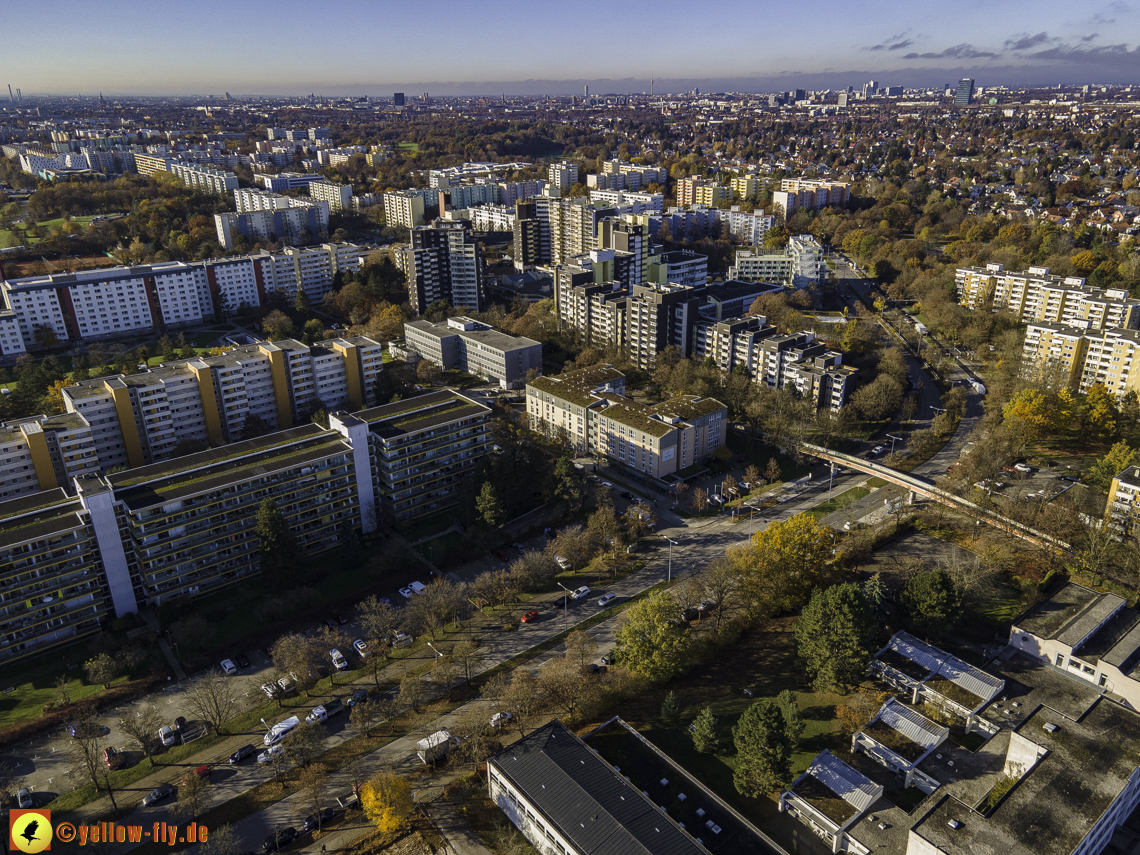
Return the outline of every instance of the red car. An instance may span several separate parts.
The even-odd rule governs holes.
[[[535,621],[539,618],[539,612],[535,610],[531,610],[522,616],[521,621],[524,623]]]
[[[492,555],[499,560],[504,563],[509,563],[508,557],[504,551],[496,549],[492,551]]]
[[[113,747],[108,746],[103,752],[103,760],[108,769],[112,770],[120,768],[122,764],[122,755]]]

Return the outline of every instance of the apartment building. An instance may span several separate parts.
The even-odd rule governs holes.
[[[473,230],[477,232],[513,232],[516,220],[516,212],[514,208],[502,205],[483,205],[462,210],[448,211],[443,215],[446,220],[466,220],[470,223]]]
[[[682,208],[696,205],[710,208],[714,208],[721,202],[731,200],[733,191],[729,186],[718,184],[699,177],[679,179],[676,183],[675,192],[677,205]]]
[[[490,381],[497,381],[503,389],[522,388],[530,371],[542,373],[542,349],[540,343],[524,337],[509,335],[495,330],[490,326],[466,317],[455,317],[439,324],[424,320],[405,322],[405,347],[408,353],[414,353],[446,370],[457,370],[478,376]]]
[[[314,181],[307,184],[310,197],[316,200],[326,202],[329,206],[330,213],[340,213],[352,209],[352,186],[348,184],[338,184],[325,181]]]
[[[179,447],[219,446],[239,441],[249,415],[279,430],[307,421],[314,409],[359,409],[376,404],[375,383],[382,366],[381,344],[364,337],[329,340],[310,347],[291,340],[240,347],[218,356],[173,361],[140,373],[86,380],[62,390],[65,411],[82,421],[90,433],[69,440],[82,448],[83,458],[68,462],[59,486],[67,486],[74,476],[90,469],[92,459],[100,469],[133,468],[169,459]],[[60,431],[51,418],[43,424],[45,433]],[[60,436],[48,447],[64,449],[64,437]]]
[[[380,513],[396,521],[410,520],[438,513],[460,502],[459,486],[463,478],[473,472],[479,459],[489,451],[492,443],[489,408],[453,391],[440,391],[359,412],[348,418],[366,426],[373,487]]]
[[[287,191],[300,190],[314,183],[322,183],[327,181],[324,176],[314,173],[305,174],[293,172],[284,172],[277,174],[267,174],[259,173],[255,178],[267,192],[278,194]]]
[[[1140,537],[1140,467],[1130,466],[1120,473],[1113,479],[1108,492],[1108,501],[1105,512],[1105,523],[1124,537]]]
[[[545,209],[549,224],[550,248],[549,261],[553,264],[562,264],[597,247],[597,237],[599,225],[602,221],[617,214],[616,208],[592,205],[583,197],[569,199],[547,199]],[[543,216],[543,207],[536,202],[536,217],[541,220]]]
[[[468,184],[451,185],[448,189],[442,189],[438,191],[438,207],[441,212],[450,209],[464,209],[480,205],[495,205],[500,203],[501,197],[499,186],[494,183],[472,183]]]
[[[412,229],[422,225],[424,218],[425,200],[423,192],[412,190],[390,191],[383,194],[385,220],[388,226]]]
[[[329,203],[325,202],[308,202],[292,197],[280,196],[271,201],[274,207],[235,213],[215,214],[215,224],[219,242],[225,249],[232,249],[239,234],[250,240],[273,242],[278,240],[306,244],[328,236]],[[253,191],[234,191],[239,192],[257,192]]]
[[[219,168],[207,165],[174,162],[170,164],[169,171],[178,178],[188,187],[216,194],[224,194],[238,188],[238,180],[236,175]]]
[[[601,250],[609,249],[619,253],[627,253],[630,257],[630,265],[627,284],[644,282],[649,258],[649,248],[650,244],[647,225],[640,222],[634,217],[605,218],[599,223],[597,231],[597,248]]]
[[[592,189],[589,194],[591,204],[609,206],[619,209],[622,213],[639,214],[661,214],[664,210],[664,195],[660,193],[650,193],[613,189]]]
[[[1093,329],[1140,328],[1140,302],[1125,289],[1097,289],[1087,285],[1085,279],[1078,277],[1062,277],[1050,274],[1047,267],[1031,267],[1025,272],[1006,272],[1001,264],[989,264],[984,267],[959,268],[955,274],[960,305],[973,310],[1009,311],[1022,322],[1056,323]]]
[[[775,216],[765,215],[762,210],[752,213],[747,213],[740,210],[738,206],[733,206],[729,211],[722,214],[723,219],[727,221],[730,234],[745,243],[755,245],[762,244],[768,231],[775,226]]]
[[[476,311],[482,311],[484,306],[482,250],[466,223],[437,220],[430,225],[415,227],[411,233],[411,247],[400,252],[401,267],[406,273],[410,301],[417,314],[423,314],[431,304],[441,301],[452,306],[460,306]]]
[[[512,226],[513,238],[512,246],[514,267],[516,271],[524,271],[532,269],[540,263],[549,259],[540,257],[540,237],[541,225],[537,217],[536,206],[533,200],[515,202],[515,218]],[[549,246],[549,234],[547,234],[547,246]]]
[[[763,187],[762,181],[757,177],[753,175],[744,175],[731,178],[730,185],[734,198],[743,200],[755,198]]]
[[[823,248],[812,235],[799,235],[791,238],[782,253],[772,254],[758,254],[745,250],[737,250],[734,264],[729,270],[729,278],[751,281],[777,282],[799,288],[826,280],[828,275]]]
[[[0,349],[6,355],[17,355],[33,344],[36,326],[49,326],[60,340],[89,340],[202,323],[215,318],[218,303],[223,300],[232,310],[243,305],[259,307],[271,291],[283,292],[290,300],[298,287],[303,287],[315,303],[325,296],[337,271],[358,268],[369,250],[358,245],[326,243],[316,247],[288,247],[282,252],[195,262],[169,262],[59,274],[42,275],[0,281],[0,291],[10,311],[0,313]]]
[[[704,462],[726,442],[727,408],[715,399],[681,396],[653,405],[645,405],[624,396],[624,376],[607,364],[550,376],[527,382],[527,411],[532,429],[568,441],[579,455],[592,454],[603,455],[612,463],[660,483],[675,480],[679,472],[694,464]]]
[[[550,166],[548,170],[548,185],[557,188],[563,194],[569,191],[572,186],[578,182],[578,169],[577,164],[563,161]]]
[[[1140,392],[1140,343],[1140,331],[1133,329],[1090,329],[1083,326],[1067,326],[1060,324],[1031,324],[1027,326],[1023,350],[1024,374],[1040,381],[1055,383],[1085,394],[1093,385],[1100,384],[1117,397],[1122,397],[1130,391]]]
[[[783,211],[785,217],[789,217],[798,210],[819,210],[825,207],[844,207],[848,204],[850,184],[845,183],[835,183],[823,181],[802,179],[783,179],[779,190],[773,191],[773,206]]]
[[[612,175],[621,175],[625,180],[625,187],[633,191],[654,184],[664,186],[667,180],[667,170],[663,167],[658,167],[628,163],[618,160],[610,160],[603,163],[603,174]]]
[[[707,282],[707,257],[688,250],[677,250],[649,256],[645,274],[645,281],[663,285],[676,284],[692,288],[703,287]]]

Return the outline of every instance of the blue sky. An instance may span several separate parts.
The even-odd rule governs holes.
[[[593,91],[643,91],[655,77],[657,91],[737,89],[763,91],[779,88],[856,85],[871,77],[893,84],[930,86],[968,74],[981,85],[1140,82],[1140,5],[1140,0],[953,0],[939,3],[911,0],[803,0],[797,3],[767,0],[668,0],[631,4],[585,0],[574,5],[512,0],[438,0],[430,3],[348,0],[328,4],[256,0],[158,4],[136,0],[58,0],[47,10],[38,4],[10,4],[4,15],[0,80],[32,93],[293,94],[485,93],[570,93],[590,81]]]

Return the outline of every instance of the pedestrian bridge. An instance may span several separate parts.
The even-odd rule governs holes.
[[[973,517],[981,522],[1000,529],[1043,548],[1071,552],[1071,546],[1063,541],[1007,517],[993,510],[943,490],[929,479],[897,471],[882,465],[823,447],[805,443],[800,446],[805,453],[843,467],[877,477],[908,490],[911,503],[917,495],[956,509]]]

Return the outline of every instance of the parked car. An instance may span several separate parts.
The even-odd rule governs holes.
[[[295,684],[295,680],[291,678],[291,676],[281,677],[277,682],[282,692],[287,693],[293,691]]]
[[[32,807],[33,802],[30,792],[28,788],[22,788],[17,791],[16,798],[18,809],[27,809]]]
[[[274,758],[284,752],[284,746],[280,744],[276,744],[261,752],[257,757],[257,762],[260,764],[270,763]]]
[[[597,603],[598,607],[603,607],[607,606],[616,599],[618,595],[613,592],[608,592],[600,597]]]
[[[240,747],[229,756],[227,760],[228,764],[233,765],[238,763],[244,759],[256,753],[256,747],[251,744],[247,744]]]
[[[171,747],[175,745],[176,739],[175,731],[168,725],[164,725],[158,730],[158,735],[163,745],[167,747]]]
[[[421,595],[426,593],[427,587],[422,583],[418,581],[412,581],[408,586],[415,595]]]
[[[716,602],[712,600],[705,600],[700,603],[697,608],[703,614],[716,608]]]
[[[168,783],[161,784],[144,797],[142,801],[142,806],[145,807],[152,805],[173,795],[174,789],[172,785]]]
[[[407,587],[399,588],[399,594],[406,599],[409,600],[413,597],[413,593],[411,589]]]
[[[539,612],[536,610],[531,610],[524,614],[521,618],[521,622],[526,623],[532,622],[538,620],[539,616]]]
[[[601,486],[609,489],[613,489],[614,485],[611,482],[603,480],[602,482],[601,480]]]
[[[332,630],[336,630],[338,626],[338,623],[335,617],[328,617],[323,621],[327,627]]]
[[[116,750],[113,746],[107,746],[103,752],[103,761],[109,770],[117,769],[121,767],[123,760],[121,753]]]
[[[345,625],[349,623],[349,618],[345,615],[339,613],[335,615],[338,625]]]
[[[182,779],[182,783],[184,784],[193,777],[204,779],[209,778],[212,770],[208,764],[202,764],[193,770],[186,773]]]
[[[293,827],[286,827],[273,831],[264,841],[262,847],[263,852],[269,853],[277,851],[291,843],[297,838],[298,834],[297,830]]]
[[[576,600],[582,599],[586,597],[590,594],[590,587],[582,585],[571,593],[571,599]]]
[[[496,712],[491,718],[490,721],[491,726],[498,728],[503,726],[511,720],[512,714],[506,711]]]
[[[332,807],[321,810],[319,814],[311,814],[304,820],[302,832],[305,833],[317,830],[333,820],[337,815],[337,811]]]
[[[1018,463],[1013,466],[1015,471],[1025,474],[1029,474],[1033,472],[1033,468],[1028,465],[1024,463]]]
[[[239,669],[244,668],[249,668],[251,664],[249,659],[243,654],[239,654],[236,658],[236,663]]]
[[[509,559],[507,555],[502,549],[496,549],[492,550],[492,554],[495,558],[504,563],[509,563]]]
[[[633,494],[628,491],[621,491],[619,494],[621,498],[631,501],[634,499]]]
[[[393,630],[391,634],[392,638],[392,646],[397,648],[406,646],[411,644],[413,641],[412,637],[403,631]]]
[[[362,689],[355,692],[347,698],[346,705],[351,708],[357,705],[357,704],[367,702],[369,698],[369,691]]]
[[[220,664],[222,669],[225,674],[232,676],[238,674],[238,668],[232,660],[228,659],[223,659]]]
[[[261,684],[261,690],[271,699],[275,699],[278,694],[282,692],[281,687],[274,683]]]
[[[562,556],[555,556],[555,561],[559,568],[564,571],[569,571],[572,566],[568,559]]]
[[[361,658],[367,658],[367,643],[362,639],[357,638],[353,642],[353,648]]]

